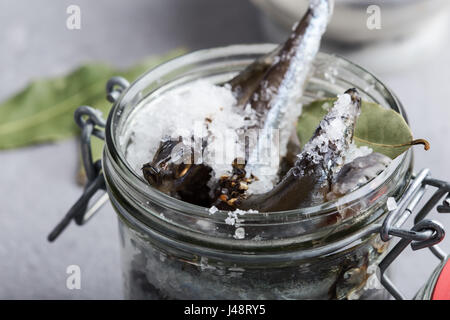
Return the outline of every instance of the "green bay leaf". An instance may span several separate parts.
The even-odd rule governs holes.
[[[162,56],[156,56],[126,70],[120,70],[103,63],[92,63],[81,66],[69,74],[64,76],[38,80],[32,82],[23,90],[0,104],[0,150],[21,147],[38,143],[56,141],[76,135],[79,131],[73,120],[73,114],[76,108],[82,105],[89,105],[102,111],[105,117],[109,111],[111,104],[106,101],[105,84],[110,77],[118,75],[127,78],[130,82],[135,80],[140,74],[157,65],[184,53],[183,48]],[[97,158],[100,153],[101,145],[93,150]]]
[[[80,105],[100,102],[104,95],[100,83],[103,78],[113,74],[113,69],[103,64],[90,64],[79,68],[67,76],[45,80],[38,80],[32,83],[21,92],[0,105],[0,149],[6,149],[25,146],[31,144],[57,140],[73,136],[78,130],[73,120],[73,111]]]
[[[424,144],[426,151],[429,147],[429,143],[424,140],[413,140],[413,135],[408,125],[403,117],[398,113],[391,109],[386,109],[375,103],[363,101],[361,108],[361,115],[359,116],[355,130],[354,139],[355,144],[359,146],[366,146],[393,159],[409,149],[412,145],[419,144]],[[323,99],[314,101],[304,107],[297,125],[297,133],[302,144],[305,144],[312,137],[315,130],[330,108],[336,100],[335,97],[330,99]]]
[[[114,75],[125,77],[130,83],[134,81],[140,76],[147,71],[161,64],[179,56],[186,53],[186,49],[181,48],[172,51],[164,55],[160,56],[155,56],[145,59],[141,62],[129,69],[125,71],[119,71]],[[100,140],[94,137],[91,144],[92,154],[94,161],[101,159],[104,143]],[[93,107],[102,110],[105,120],[109,112],[111,105],[110,103],[106,103],[106,108],[102,107],[103,103],[101,103],[98,108],[96,105],[92,105]],[[80,176],[82,181],[83,179],[83,171]],[[105,86],[107,79],[104,83]],[[105,97],[102,98],[105,100]]]

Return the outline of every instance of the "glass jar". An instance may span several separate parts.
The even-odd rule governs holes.
[[[170,90],[200,78],[219,84],[231,78],[255,59],[273,49],[274,45],[238,45],[199,51],[180,57],[151,70],[126,89],[114,105],[106,125],[106,145],[103,157],[103,171],[109,196],[119,219],[123,277],[126,298],[139,299],[304,299],[386,298],[385,292],[377,281],[375,269],[388,247],[373,230],[387,216],[386,202],[388,197],[400,198],[411,177],[412,163],[412,152],[408,151],[394,160],[391,166],[365,186],[337,200],[313,207],[283,212],[239,215],[238,225],[232,226],[225,223],[228,212],[209,213],[208,209],[174,199],[150,187],[139,173],[134,172],[126,160],[126,145],[125,133],[127,126],[143,105]],[[364,99],[394,110],[406,117],[400,102],[385,85],[364,69],[336,56],[320,53],[315,62],[314,73],[306,86],[303,103],[325,97],[334,97],[352,87],[357,88]],[[246,235],[244,239],[234,238],[237,228]]]

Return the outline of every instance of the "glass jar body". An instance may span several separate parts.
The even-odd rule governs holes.
[[[220,212],[210,215],[207,209],[187,204],[159,193],[148,186],[139,175],[131,170],[125,159],[127,141],[123,141],[127,125],[142,105],[167,91],[200,78],[220,83],[229,79],[252,61],[273,49],[273,45],[244,45],[200,51],[174,60],[149,72],[128,88],[114,106],[109,116],[106,128],[106,146],[103,159],[103,168],[109,196],[119,218],[125,297],[133,299],[330,299],[387,298],[386,292],[379,284],[376,277],[376,267],[387,250],[387,243],[382,242],[373,227],[380,224],[387,212],[385,203],[388,197],[400,198],[409,181],[412,167],[412,153],[408,152],[396,159],[388,170],[365,186],[338,200],[316,207],[284,212],[245,216],[240,224],[245,230],[245,240],[233,239],[235,227],[225,224],[226,212]],[[381,82],[365,70],[343,59],[320,53],[315,62],[314,73],[305,89],[304,103],[323,97],[334,97],[355,86],[364,99],[376,102],[387,108],[392,108],[406,117],[399,102]]]
[[[382,243],[378,235],[371,236],[360,243],[341,252],[309,259],[271,264],[262,263],[250,266],[230,259],[219,259],[198,254],[163,245],[143,230],[138,230],[126,222],[123,218],[119,218],[119,228],[121,240],[121,255],[125,297],[129,299],[223,299],[227,300],[254,299],[385,299],[389,296],[379,283],[374,272],[387,247],[387,243]]]

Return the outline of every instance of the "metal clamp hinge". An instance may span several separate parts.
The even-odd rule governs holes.
[[[74,117],[76,124],[81,128],[81,151],[83,166],[85,170],[87,181],[82,195],[48,236],[48,240],[52,242],[62,233],[73,219],[77,225],[83,225],[94,216],[97,211],[109,200],[108,196],[106,192],[106,185],[102,170],[101,159],[94,163],[92,155],[91,142],[92,135],[102,140],[106,139],[103,129],[106,125],[106,121],[104,120],[100,111],[88,106],[80,106],[75,112]],[[106,86],[107,98],[109,102],[114,102],[118,99],[120,95],[129,85],[128,81],[120,77],[113,77],[108,82]],[[89,207],[89,203],[95,194],[104,190],[103,195],[97,199],[93,205]]]
[[[432,253],[442,261],[446,259],[447,255],[437,245],[445,237],[445,231],[443,227],[439,222],[425,219],[430,212],[439,202],[445,195],[446,197],[442,205],[437,206],[437,212],[442,213],[449,212],[450,183],[431,178],[428,169],[424,169],[415,177],[408,187],[398,205],[396,210],[390,212],[382,224],[380,231],[380,236],[383,241],[388,241],[394,236],[402,238],[389,252],[379,265],[380,277],[381,284],[391,293],[394,298],[401,300],[406,298],[395,286],[385,273],[387,269],[402,252],[410,245],[413,250],[419,250],[425,248],[429,248]],[[419,210],[414,219],[414,226],[409,230],[401,229],[401,227],[413,212],[423,197],[428,186],[438,188],[435,192],[420,210]]]

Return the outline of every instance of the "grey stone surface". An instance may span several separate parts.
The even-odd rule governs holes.
[[[0,4],[0,84],[0,100],[5,98],[27,84],[31,79],[63,73],[85,61],[104,60],[120,66],[131,64],[148,55],[161,53],[180,46],[195,49],[235,43],[262,42],[264,38],[258,23],[258,12],[245,0],[134,0],[129,2],[112,0],[53,1],[2,0]],[[46,242],[46,235],[82,191],[76,184],[74,179],[77,168],[77,148],[75,140],[58,143],[0,152],[0,299],[50,299],[118,299],[122,298],[121,277],[116,218],[109,204],[105,206],[94,220],[82,228],[71,226],[54,245]],[[425,137],[432,142],[432,150],[426,153],[417,149],[416,168],[429,167],[436,176],[450,180],[449,160],[450,156],[449,140],[450,110],[447,97],[450,80],[450,56],[442,51],[438,59],[395,75],[386,75],[383,79],[396,92],[407,108],[411,124],[417,137]],[[410,297],[426,279],[437,262],[428,252],[413,253],[408,251],[394,267],[395,280]],[[69,4],[78,4],[82,11],[82,30],[70,31],[65,27],[66,9]],[[82,290],[67,290],[66,285],[66,267],[72,264],[80,265],[82,272]],[[450,227],[450,218],[441,216],[440,220]],[[449,240],[444,240],[443,247],[450,253]]]

